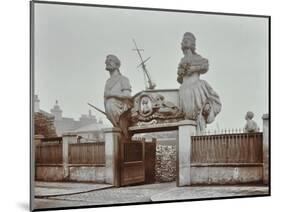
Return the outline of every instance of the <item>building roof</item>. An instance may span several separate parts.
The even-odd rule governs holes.
[[[99,123],[94,123],[86,125],[85,125],[81,127],[75,129],[70,132],[78,133],[85,132],[100,131],[105,128],[108,128],[109,126]]]
[[[54,118],[54,115],[43,110],[39,109],[40,110],[36,113],[40,113],[48,117],[53,118]]]

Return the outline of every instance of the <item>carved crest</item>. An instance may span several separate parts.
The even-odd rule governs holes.
[[[131,111],[133,125],[137,125],[138,126],[156,124],[161,123],[165,123],[174,122],[183,119],[183,114],[175,104],[166,100],[164,96],[158,93],[147,93],[145,92],[134,98],[134,105]]]
[[[152,96],[146,95],[144,95],[140,98],[139,103],[139,110],[140,108],[139,112],[141,116],[145,117],[149,117],[153,112],[153,101],[151,97]]]

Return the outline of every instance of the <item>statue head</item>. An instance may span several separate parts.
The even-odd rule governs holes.
[[[191,33],[190,32],[186,32],[183,37],[183,39],[181,43],[182,52],[183,51],[189,49],[193,52],[195,51],[196,44],[196,40],[195,36]]]
[[[246,120],[250,120],[253,119],[254,115],[254,113],[250,111],[249,110],[246,114],[245,118]]]
[[[113,55],[108,55],[106,58],[105,65],[106,63],[106,70],[110,71],[119,70],[119,69],[121,65],[121,63],[117,56]]]

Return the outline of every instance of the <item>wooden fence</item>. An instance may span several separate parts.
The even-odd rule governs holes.
[[[262,163],[263,160],[262,143],[263,134],[259,132],[257,133],[248,133],[226,134],[212,135],[192,136],[191,151],[191,164],[236,164]]]
[[[105,163],[105,143],[103,142],[97,142],[95,143],[80,143],[70,144],[69,147],[69,164],[75,164],[84,165],[82,164],[89,165],[104,165]]]
[[[35,160],[36,164],[62,164],[63,160],[62,153],[62,144],[60,143],[43,143],[37,145],[36,148]]]
[[[36,165],[62,165],[63,161],[63,151],[64,145],[68,145],[68,159],[64,161],[68,161],[68,165],[76,165],[81,166],[86,165],[90,165],[105,166],[105,142],[85,143],[69,143],[71,144],[65,143],[63,145],[61,137],[54,138],[42,139],[40,143],[36,145],[35,157],[35,161]]]

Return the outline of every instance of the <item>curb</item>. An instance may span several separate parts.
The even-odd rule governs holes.
[[[113,186],[108,186],[108,187],[93,189],[88,190],[84,191],[71,192],[60,194],[43,195],[35,195],[34,198],[38,198],[43,199],[53,197],[63,196],[68,195],[72,195],[85,193],[95,191],[104,190],[109,189],[115,187]]]

